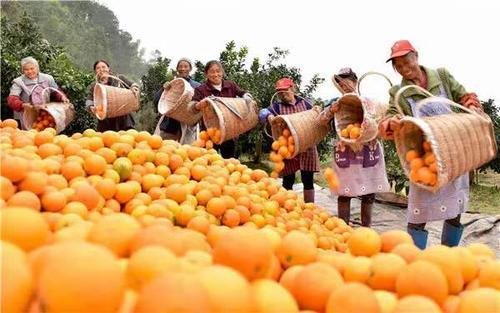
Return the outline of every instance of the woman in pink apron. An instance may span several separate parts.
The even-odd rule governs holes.
[[[460,214],[466,211],[469,197],[469,184],[468,173],[459,177],[434,193],[425,190],[411,183],[408,198],[408,231],[417,246],[422,249],[426,247],[428,233],[425,229],[426,222],[440,220],[444,220],[441,243],[448,246],[455,246],[459,244],[464,229],[460,222]],[[482,108],[475,93],[467,93],[465,89],[446,69],[442,68],[435,70],[419,65],[417,52],[410,42],[406,40],[396,41],[391,50],[391,54],[387,62],[391,61],[394,68],[402,77],[402,83],[391,88],[389,92],[391,96],[391,106],[388,111],[388,117],[380,122],[379,127],[382,138],[393,140],[393,132],[399,128],[399,119],[395,116],[397,112],[394,102],[394,97],[397,91],[404,86],[413,84],[422,87],[437,96],[444,97],[468,107]],[[403,93],[399,104],[406,115],[417,116],[431,116],[451,113],[450,107],[439,103],[430,103],[417,111],[414,105],[426,96],[414,89],[410,89]]]
[[[294,159],[284,159],[285,166],[281,173],[283,180],[282,186],[286,189],[291,190],[295,181],[295,173],[300,170],[303,187],[304,202],[314,202],[315,194],[313,180],[314,172],[319,172],[319,159],[316,147],[312,147],[304,152],[299,154]],[[289,78],[282,78],[276,82],[275,87],[281,100],[273,103],[269,108],[263,109],[259,112],[259,119],[261,123],[271,122],[276,115],[285,115],[304,111],[312,109],[312,105],[303,98],[296,95],[296,90],[294,82]]]
[[[334,153],[333,168],[337,174],[339,182],[339,188],[335,193],[338,197],[338,203],[337,208],[339,218],[342,218],[348,225],[350,218],[350,202],[353,197],[361,197],[361,225],[368,227],[371,225],[372,208],[375,198],[375,193],[385,192],[389,191],[390,187],[387,177],[384,158],[383,147],[377,138],[361,146],[351,145],[339,139],[334,145]],[[343,68],[334,76],[341,94],[356,92],[357,76],[350,68]],[[336,101],[338,99],[332,99],[332,105],[326,108],[321,115],[321,121],[324,125],[330,122],[338,108]]]
[[[13,80],[13,81],[7,101],[8,106],[14,111],[14,119],[17,119],[22,129],[31,129],[31,125],[23,125],[22,115],[25,108],[29,108],[33,106],[40,106],[51,101],[58,102],[69,102],[68,98],[59,89],[53,77],[50,75],[40,72],[38,61],[32,57],[26,57],[21,60],[22,75]]]

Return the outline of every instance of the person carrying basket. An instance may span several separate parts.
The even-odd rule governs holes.
[[[93,114],[99,115],[98,108],[94,98],[96,84],[101,84],[106,86],[110,86],[122,88],[130,88],[137,99],[139,96],[139,86],[126,78],[125,76],[119,75],[116,77],[110,75],[110,67],[107,61],[103,60],[99,60],[94,63],[93,67],[97,80],[88,87],[88,95],[86,101],[86,108]],[[102,132],[109,130],[114,131],[126,130],[134,128],[135,122],[130,112],[126,114],[112,117],[106,117],[103,119],[98,118],[97,131]]]
[[[315,197],[315,193],[313,181],[314,172],[320,172],[318,150],[315,145],[291,159],[283,159],[285,166],[281,174],[283,178],[282,186],[288,190],[292,190],[295,179],[295,173],[300,170],[303,187],[304,202],[314,202]],[[270,107],[260,110],[259,115],[259,120],[263,125],[267,122],[271,123],[274,118],[278,115],[286,115],[313,109],[312,105],[305,99],[297,95],[296,86],[292,79],[286,77],[278,80],[275,84],[275,89],[280,100],[272,103]]]
[[[337,204],[338,217],[342,219],[348,224],[350,219],[350,202],[353,197],[361,197],[361,225],[368,227],[371,225],[372,209],[375,198],[375,193],[387,192],[390,188],[386,172],[383,147],[377,138],[371,140],[361,145],[357,144],[353,145],[339,138],[334,145],[334,152],[333,169],[337,173],[339,184],[338,190],[334,191],[338,195]],[[358,77],[354,71],[350,68],[342,68],[339,72],[332,77],[334,84],[342,95],[357,92]],[[332,104],[324,109],[320,117],[321,124],[326,124],[330,122],[339,108],[338,98],[332,99]],[[335,131],[334,127],[331,128]]]
[[[402,76],[401,84],[393,87],[389,91],[391,99],[386,118],[379,123],[380,134],[385,139],[394,141],[394,133],[400,129],[400,117],[397,108],[398,104],[404,114],[417,117],[432,116],[452,113],[450,107],[438,102],[430,103],[422,109],[416,105],[418,101],[428,96],[415,88],[405,90],[398,99],[399,103],[395,103],[395,96],[398,90],[408,85],[417,85],[434,95],[449,99],[466,107],[482,108],[476,94],[468,92],[445,68],[431,69],[420,65],[418,59],[418,52],[408,40],[401,40],[394,43],[391,49],[391,54],[387,62],[391,61],[394,69]],[[407,228],[415,243],[419,248],[424,249],[427,244],[428,233],[425,229],[426,223],[431,221],[444,220],[441,243],[448,246],[458,246],[463,232],[463,226],[460,222],[461,213],[466,211],[469,198],[469,181],[468,172],[452,181],[435,192],[428,191],[410,182],[408,201],[408,223]]]

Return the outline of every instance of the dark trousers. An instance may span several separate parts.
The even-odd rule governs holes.
[[[306,190],[310,190],[314,189],[313,180],[314,172],[310,171],[300,171],[302,183],[303,183],[303,189]],[[295,181],[295,173],[291,174],[283,177],[283,181],[282,185],[285,189],[290,190],[292,190],[293,185]]]
[[[454,226],[460,227],[461,225],[460,221],[461,217],[461,213],[454,218],[445,220],[445,222],[446,222]],[[408,228],[411,228],[419,230],[424,230],[426,225],[426,223],[417,223],[419,224],[412,223],[408,223]]]
[[[226,141],[219,145],[214,145],[214,149],[215,149],[220,152],[223,158],[227,159],[230,158],[235,158],[236,156],[236,150],[235,141],[231,139]]]

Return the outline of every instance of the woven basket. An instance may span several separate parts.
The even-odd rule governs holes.
[[[22,119],[26,129],[31,129],[33,124],[36,120],[41,110],[45,111],[53,117],[56,124],[55,128],[57,133],[61,132],[73,121],[74,117],[74,108],[73,104],[69,103],[50,102],[50,103],[32,107],[28,109],[24,109],[23,112]],[[60,91],[52,87],[48,87],[43,90],[43,93],[49,90],[52,90],[61,93]]]
[[[364,97],[360,95],[360,84],[363,79],[370,75],[377,75],[381,76],[387,80],[392,87],[392,84],[388,78],[383,74],[376,72],[367,72],[359,78],[357,86],[358,93],[347,93],[340,97],[337,101],[339,108],[334,117],[335,126],[338,138],[343,141],[350,144],[362,144],[371,141],[377,137],[378,133],[378,124],[385,114],[388,107],[388,104]],[[359,138],[353,139],[345,138],[341,136],[341,130],[354,123],[361,123],[361,130]],[[337,88],[341,91],[342,89],[333,77],[332,81]]]
[[[258,114],[257,103],[253,100],[249,106],[244,98],[208,97],[204,99],[210,104],[203,109],[203,120],[207,128],[216,128],[220,130],[221,134],[220,142],[216,142],[216,144],[235,138],[244,133],[254,128],[258,123]]]
[[[457,113],[453,112],[446,114],[432,116],[416,117],[404,116],[401,120],[400,129],[394,134],[397,151],[402,167],[409,178],[410,169],[405,157],[408,150],[415,149],[421,152],[422,142],[426,139],[430,144],[437,161],[437,182],[435,186],[429,186],[415,182],[419,187],[429,191],[435,192],[458,177],[485,164],[496,156],[497,149],[492,122],[488,115],[481,111],[472,110],[455,103],[449,99],[435,96],[419,86],[409,85],[400,89],[396,95],[394,101],[399,112],[402,116],[403,112],[399,104],[399,99],[404,91],[410,88],[416,88],[429,97],[416,103],[416,110],[419,111],[429,103],[440,103],[463,110],[468,113]]]
[[[271,124],[272,137],[276,140],[282,135],[284,129],[288,129],[293,137],[295,145],[295,149],[294,154],[289,157],[293,158],[299,154],[304,152],[310,148],[315,146],[327,135],[330,130],[330,127],[321,125],[319,121],[319,117],[321,109],[319,106],[315,106],[310,110],[308,110],[291,114],[281,115],[276,116],[272,121]]]
[[[107,118],[122,116],[138,110],[140,107],[139,96],[134,93],[127,84],[117,77],[113,76],[108,77],[116,79],[122,84],[128,88],[122,88],[96,83],[94,88],[93,95],[95,107],[102,105],[103,109],[103,113],[101,114],[97,112],[96,115],[98,119],[103,120]]]
[[[194,90],[190,84],[183,78],[177,78],[166,84],[158,104],[158,109],[159,113],[166,115],[191,126],[195,124],[200,120],[202,115],[201,113],[195,114],[188,109],[188,105],[194,94]]]

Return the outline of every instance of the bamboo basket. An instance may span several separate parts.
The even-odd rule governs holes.
[[[230,139],[235,138],[244,133],[254,128],[258,123],[258,114],[257,103],[253,100],[249,106],[244,98],[207,97],[206,99],[209,105],[202,110],[204,123],[207,128],[215,128],[219,129],[221,133],[221,137],[220,141],[214,143],[219,144]]]
[[[337,101],[339,107],[334,116],[335,127],[338,138],[343,141],[350,144],[362,144],[374,140],[378,134],[378,123],[384,116],[389,106],[388,103],[384,103],[362,96],[360,92],[360,84],[364,78],[370,75],[376,75],[381,76],[387,80],[390,86],[392,86],[391,81],[384,74],[376,72],[367,72],[359,78],[357,86],[358,93],[348,93],[341,96]],[[350,124],[354,124],[358,122],[361,126],[360,136],[354,139],[346,138],[341,136],[341,130],[345,128]],[[332,81],[337,88],[342,91],[341,87],[339,86],[334,77],[332,77]]]
[[[55,129],[57,133],[61,132],[73,121],[74,117],[74,108],[73,104],[69,103],[50,102],[42,105],[33,106],[32,108],[24,110],[22,115],[23,123],[27,129],[31,129],[33,124],[36,120],[41,110],[46,111],[54,120],[56,125]],[[49,90],[52,90],[61,93],[57,88],[47,87],[42,92],[42,94]]]
[[[319,106],[315,106],[310,110],[308,110],[291,114],[278,115],[271,121],[271,130],[273,139],[276,140],[282,135],[284,129],[288,129],[293,137],[295,146],[294,152],[289,158],[293,158],[299,154],[304,152],[310,148],[315,146],[327,135],[330,130],[329,126],[324,126],[320,124],[319,119],[321,109]]]
[[[396,93],[394,101],[400,114],[404,115],[403,111],[399,105],[399,100],[403,92],[410,88],[416,88],[429,97],[417,102],[415,109],[418,112],[428,104],[439,103],[447,105],[451,113],[431,116],[415,117],[405,116],[401,119],[400,129],[394,133],[396,148],[402,166],[408,178],[410,171],[409,166],[405,158],[407,151],[411,149],[421,150],[423,140],[427,140],[430,144],[437,163],[437,183],[433,186],[416,183],[419,187],[429,191],[435,192],[460,176],[485,164],[496,156],[497,149],[492,121],[488,115],[481,111],[476,111],[455,103],[447,98],[437,97],[431,94],[427,90],[415,85],[410,85],[402,88]],[[451,106],[466,112],[459,113],[451,111]]]
[[[102,111],[96,110],[95,116],[100,120],[126,115],[132,112],[139,110],[140,106],[140,102],[139,95],[134,93],[127,84],[117,77],[113,76],[109,76],[109,77],[117,80],[127,88],[122,88],[96,83],[93,92],[94,104],[96,108],[102,107]]]
[[[191,126],[197,123],[201,119],[202,113],[194,113],[189,110],[188,105],[194,94],[194,90],[190,84],[183,78],[177,78],[164,85],[164,90],[158,104],[158,109],[159,113],[175,119]]]

